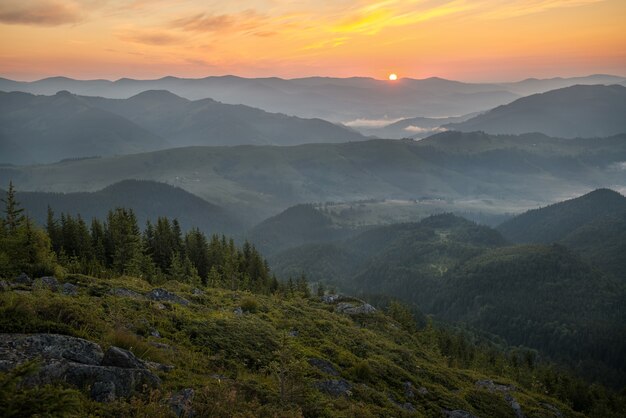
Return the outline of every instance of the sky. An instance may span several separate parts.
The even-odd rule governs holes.
[[[533,77],[578,76],[600,73],[626,76],[626,0],[386,0],[372,1],[350,0],[221,0],[0,0],[0,76],[20,80],[32,80],[50,76],[65,76],[82,79],[157,78],[169,75],[194,78],[230,74],[247,77],[365,76],[383,79],[393,72],[400,77],[425,78],[434,76],[465,81],[512,81]]]

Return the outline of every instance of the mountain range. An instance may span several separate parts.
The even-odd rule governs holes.
[[[315,77],[292,79],[268,78],[244,78],[232,76],[212,77],[193,79],[169,77],[153,80],[136,80],[125,78],[114,81],[102,80],[76,80],[63,77],[53,77],[31,82],[21,82],[0,78],[0,91],[20,91],[38,94],[51,95],[63,90],[82,95],[124,99],[148,90],[166,90],[191,100],[210,98],[228,104],[244,104],[269,111],[309,118],[321,118],[335,122],[346,122],[362,118],[372,119],[413,117],[417,116],[432,117],[456,116],[489,109],[512,101],[522,96],[578,84],[622,84],[626,81],[624,77],[605,75],[595,75],[587,77],[546,79],[542,80],[532,79],[511,83],[466,83],[434,77],[425,79],[403,78],[393,83],[364,77],[343,78]]]
[[[494,134],[519,134],[531,132],[540,132],[550,136],[569,138],[582,137],[604,137],[626,132],[626,88],[622,85],[577,85],[521,98],[509,104],[501,106],[463,122],[447,124],[444,128],[463,131],[482,131]]]
[[[76,96],[64,90],[52,96],[37,96],[21,92],[0,93],[0,163],[22,164],[47,163],[67,158],[120,155],[193,145],[225,145],[258,144],[289,145],[316,142],[341,142],[364,139],[360,134],[345,127],[318,119],[305,119],[272,113],[242,105],[226,105],[210,99],[191,101],[165,91],[146,91],[127,99],[106,99],[98,97]]]
[[[445,132],[420,141],[374,140],[335,144],[313,144],[285,147],[263,146],[213,147],[189,147],[115,157],[87,159],[27,167],[0,166],[0,185],[13,180],[19,190],[64,192],[95,191],[125,179],[151,180],[178,186],[208,201],[240,214],[251,223],[255,223],[300,202],[353,201],[365,199],[415,199],[420,197],[490,199],[545,204],[577,195],[599,187],[624,187],[624,176],[620,164],[626,160],[626,143],[624,135],[614,137],[572,140],[553,138],[538,134],[515,136],[500,136],[477,133]]]

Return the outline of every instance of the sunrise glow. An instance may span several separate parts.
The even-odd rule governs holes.
[[[298,2],[254,0],[241,2],[111,0],[104,2],[88,0],[24,0],[0,2],[0,76],[26,80],[59,75],[78,78],[155,78],[169,75],[188,77],[231,74],[248,77],[276,76],[290,78],[317,75],[342,77],[363,76],[377,78],[388,77],[385,68],[392,59],[397,71],[409,78],[443,77],[469,81],[513,80],[530,77],[574,76],[595,73],[626,74],[626,68],[626,2],[622,0],[508,0],[444,1],[348,0],[321,3],[308,0]]]
[[[389,75],[388,78],[391,81],[395,81],[399,78],[398,77],[395,73],[393,73]]]

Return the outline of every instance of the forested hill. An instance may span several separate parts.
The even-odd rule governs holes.
[[[616,215],[626,212],[626,197],[610,189],[599,189],[582,196],[567,201],[561,202],[542,208],[529,211],[503,223],[497,229],[508,239],[514,242],[527,243],[547,243],[560,241],[579,227],[608,215]]]
[[[239,232],[246,226],[242,221],[222,208],[206,201],[180,188],[161,183],[151,181],[125,180],[95,192],[61,193],[29,192],[18,192],[18,198],[27,214],[41,225],[45,225],[48,205],[57,213],[67,213],[75,216],[79,214],[88,222],[93,218],[104,218],[110,208],[125,207],[132,209],[136,215],[139,225],[144,226],[147,220],[163,217],[177,218],[184,230],[196,227],[208,234],[217,233],[232,233]]]
[[[626,303],[626,289],[623,282],[592,266],[580,254],[561,246],[511,246],[497,231],[451,215],[437,215],[416,223],[373,228],[347,240],[306,245],[287,250],[270,257],[270,264],[279,277],[306,272],[309,278],[359,294],[392,295],[417,306],[424,312],[447,321],[464,323],[504,338],[509,344],[529,346],[548,356],[571,366],[591,380],[598,379],[619,387],[626,382],[626,341],[621,337],[625,332],[626,315],[619,307]]]

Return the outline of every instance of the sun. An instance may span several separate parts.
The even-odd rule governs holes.
[[[398,78],[397,74],[393,73],[391,73],[390,75],[389,73],[388,79],[391,81],[396,81]]]

